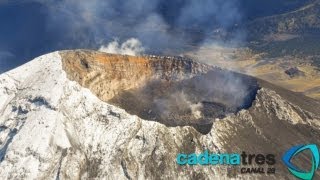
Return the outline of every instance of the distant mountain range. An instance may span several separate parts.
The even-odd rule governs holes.
[[[245,25],[248,30],[248,33],[251,39],[255,39],[266,35],[279,33],[284,34],[296,34],[305,36],[306,35],[320,35],[320,1],[312,1],[294,10],[280,14],[272,15],[258,18],[251,21]]]

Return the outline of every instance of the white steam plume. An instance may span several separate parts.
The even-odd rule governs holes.
[[[134,38],[131,38],[127,40],[120,45],[118,40],[117,39],[112,42],[111,42],[106,46],[101,46],[99,50],[99,51],[108,53],[119,54],[136,56],[141,54],[144,53],[145,49],[142,45],[142,44],[138,39]]]
[[[161,115],[163,119],[167,119],[174,114],[178,114],[181,115],[185,114],[186,111],[190,111],[190,112],[192,116],[195,120],[202,118],[202,114],[201,110],[203,106],[201,103],[192,103],[189,99],[188,95],[186,94],[182,91],[177,91],[179,92],[175,92],[170,96],[166,98],[158,99],[157,98],[154,102],[156,103],[158,109],[161,113]],[[178,118],[182,118],[180,117],[175,117]]]

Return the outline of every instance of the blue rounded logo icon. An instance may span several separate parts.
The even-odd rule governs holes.
[[[318,147],[314,144],[311,144],[307,145],[301,145],[295,146],[291,148],[283,155],[282,159],[284,163],[292,174],[298,178],[305,180],[311,180],[313,177],[315,172],[319,167],[319,160],[320,162],[319,155],[319,151]],[[306,172],[300,169],[292,164],[291,161],[292,158],[305,150],[310,150],[312,154],[311,170],[308,172]]]

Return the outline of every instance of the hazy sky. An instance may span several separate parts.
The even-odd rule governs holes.
[[[259,16],[280,11],[283,6],[277,6],[269,8],[258,6],[251,0],[174,0],[170,1],[166,0],[49,0],[0,0],[0,73],[17,66],[42,54],[57,50],[83,48],[96,49],[116,39],[121,43],[130,38],[136,38],[142,43],[146,53],[173,53],[178,52],[193,45],[194,48],[206,40],[212,40],[213,32],[221,32],[230,30],[236,24],[241,24],[248,19]],[[242,41],[246,38],[245,29],[241,29],[228,38]],[[271,4],[279,1],[269,0],[267,4]]]

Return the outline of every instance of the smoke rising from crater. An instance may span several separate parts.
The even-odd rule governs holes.
[[[130,55],[134,56],[141,55],[145,50],[141,43],[138,39],[134,38],[131,38],[127,40],[120,45],[118,40],[117,39],[111,42],[106,46],[102,45],[99,49],[99,51],[109,53],[117,54]]]
[[[90,47],[95,46],[97,48],[117,38],[122,42],[132,37],[137,37],[146,48],[147,52],[169,54],[186,48],[190,45],[196,45],[211,37],[212,33],[217,29],[228,29],[241,19],[237,1],[233,0],[226,1],[222,0],[206,0],[200,1],[194,0],[178,1],[152,0],[110,0],[106,1],[100,0],[94,0],[90,1],[82,0],[63,0],[59,1],[39,1],[47,6],[49,10],[48,25],[49,29],[61,34],[61,42],[80,43],[79,46]]]
[[[155,99],[154,102],[156,106],[157,111],[160,112],[160,115],[162,119],[168,119],[173,118],[178,119],[182,117],[173,117],[178,115],[179,114],[189,114],[193,117],[191,118],[197,120],[201,118],[202,118],[202,114],[201,109],[203,107],[201,103],[200,102],[196,102],[196,103],[191,102],[189,95],[182,91],[177,90],[170,95],[171,96],[161,98],[159,99]],[[186,117],[185,120],[187,120]]]
[[[196,48],[209,39],[219,39],[220,33],[231,28],[241,20],[241,16],[238,0],[230,0],[226,1],[222,0],[176,0],[172,1],[162,0],[74,0],[25,0],[21,1],[3,2],[0,7],[1,16],[0,22],[7,25],[1,28],[1,33],[0,51],[8,51],[16,55],[5,64],[9,67],[13,67],[21,64],[33,58],[49,52],[65,49],[99,49],[102,45],[106,45],[117,37],[121,43],[132,37],[136,37],[144,45],[145,53],[158,54],[175,55],[180,54],[187,50]],[[11,20],[13,17],[15,21]],[[15,31],[16,33],[9,33]]]

